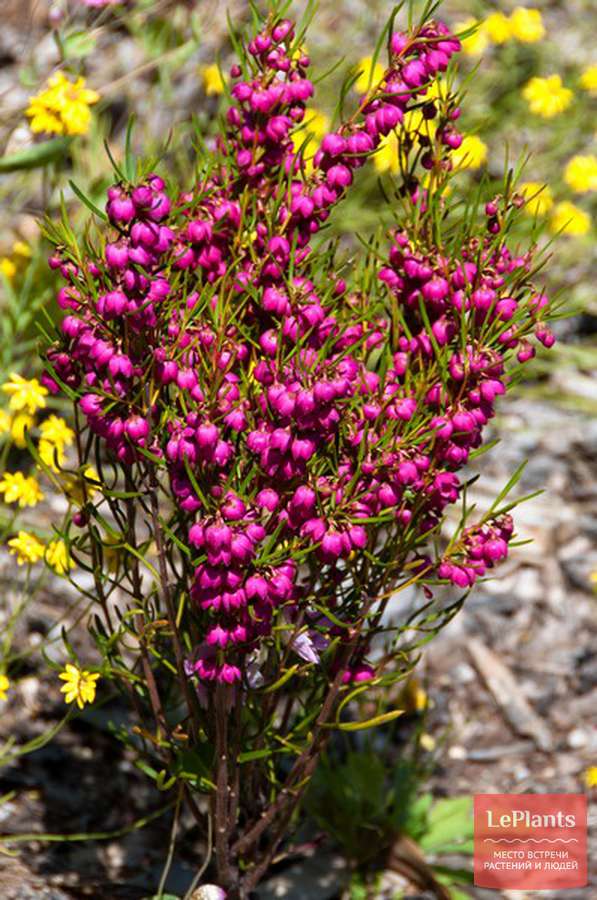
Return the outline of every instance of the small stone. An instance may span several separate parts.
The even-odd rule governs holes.
[[[463,684],[468,684],[476,680],[477,676],[473,668],[467,663],[464,662],[457,665],[454,670],[454,677],[456,682]]]
[[[577,728],[571,731],[568,735],[567,741],[569,746],[575,749],[584,747],[588,744],[589,738],[585,730]]]
[[[454,745],[449,748],[448,754],[451,759],[458,760],[464,760],[467,758],[467,754],[466,750],[463,746],[459,745]]]
[[[210,884],[199,887],[191,896],[191,900],[226,900],[226,893],[223,889],[216,885]]]

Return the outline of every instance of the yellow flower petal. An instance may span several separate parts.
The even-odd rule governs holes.
[[[571,158],[567,164],[564,171],[564,179],[569,186],[575,191],[581,193],[597,190],[597,156],[591,154],[586,155],[577,155]]]
[[[36,133],[44,132],[59,134],[83,134],[88,131],[91,119],[89,107],[100,100],[100,95],[95,91],[85,88],[85,78],[79,77],[73,82],[63,72],[57,72],[48,79],[47,87],[38,94],[30,98],[26,114],[30,121],[30,129]]]
[[[489,40],[487,34],[479,21],[473,18],[469,18],[455,24],[454,29],[454,33],[458,35],[463,32],[477,26],[477,30],[469,36],[461,39],[462,50],[466,55],[477,56],[482,54],[488,46]]]
[[[356,66],[359,71],[359,75],[354,83],[354,87],[357,92],[361,94],[366,94],[370,90],[378,85],[382,81],[385,71],[384,66],[377,60],[374,66],[372,56],[362,57]]]
[[[199,68],[205,93],[209,96],[223,94],[225,89],[225,82],[219,67],[216,63]]]
[[[536,9],[531,9],[524,7],[517,7],[510,17],[510,26],[512,34],[516,39],[522,42],[529,43],[537,42],[543,39],[545,35],[545,29],[540,11]]]
[[[579,81],[580,86],[594,96],[597,96],[597,64],[586,67],[582,72]]]
[[[536,216],[544,216],[553,206],[553,199],[551,191],[549,187],[538,182],[524,182],[517,187],[518,191],[527,201],[523,210],[529,215]]]
[[[513,35],[511,23],[508,17],[502,11],[497,11],[488,15],[483,22],[482,28],[484,32],[492,43],[500,45],[511,39]]]
[[[591,228],[591,220],[588,214],[583,210],[568,201],[563,201],[556,205],[550,220],[550,227],[553,232],[573,236],[582,236],[587,234]]]
[[[572,103],[573,94],[571,90],[563,86],[561,77],[556,74],[548,77],[534,77],[529,80],[522,91],[523,97],[527,100],[531,112],[544,118],[552,118],[564,111]]]

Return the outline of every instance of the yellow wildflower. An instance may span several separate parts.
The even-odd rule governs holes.
[[[63,419],[53,414],[40,423],[40,431],[42,438],[61,447],[70,446],[73,441],[75,436],[74,432]]]
[[[454,165],[462,169],[468,168],[473,169],[478,169],[486,162],[488,149],[486,144],[476,135],[465,135],[461,145],[457,150],[453,151],[451,155]]]
[[[383,136],[373,157],[374,165],[378,172],[390,172],[393,174],[400,172],[400,141],[396,132],[392,131],[387,136]]]
[[[482,27],[484,32],[492,43],[501,45],[512,38],[512,29],[510,21],[506,15],[499,10],[488,15],[482,23]]]
[[[546,33],[540,10],[524,7],[516,7],[509,19],[512,35],[518,40],[525,43],[530,43],[537,42],[543,39]]]
[[[354,84],[356,91],[361,94],[366,94],[371,89],[380,83],[384,77],[385,69],[383,65],[377,60],[374,66],[372,56],[368,56],[360,59],[357,66],[359,74]]]
[[[225,82],[219,67],[216,63],[209,65],[200,67],[200,73],[202,80],[203,88],[206,95],[210,96],[223,94],[225,89]]]
[[[597,787],[597,766],[591,766],[586,770],[584,778],[587,788]]]
[[[547,77],[534,77],[529,80],[523,89],[522,94],[527,101],[532,112],[545,118],[551,118],[561,113],[570,105],[573,95],[571,90],[563,86],[561,78],[558,74]]]
[[[7,699],[7,691],[9,690],[10,684],[9,680],[6,675],[2,673],[0,676],[0,700],[2,701]]]
[[[116,537],[109,535],[104,535],[102,543],[102,547],[103,563],[108,570],[113,574],[117,574],[122,554],[122,540]]]
[[[11,503],[17,502],[21,508],[28,506],[34,507],[44,496],[39,486],[37,479],[33,476],[25,477],[22,472],[18,471],[14,473],[5,472],[0,484],[0,493],[4,494],[4,503]]]
[[[58,472],[63,465],[65,460],[65,454],[62,447],[50,441],[41,438],[38,444],[38,452],[41,459],[46,466],[54,472]]]
[[[579,81],[580,86],[594,96],[597,96],[597,64],[593,64],[585,68],[581,74]]]
[[[292,134],[294,152],[298,153],[302,147],[306,174],[309,175],[313,169],[312,160],[314,153],[313,142],[319,144],[323,137],[328,133],[330,124],[327,115],[316,109],[306,109],[302,126]]]
[[[550,188],[542,183],[529,181],[519,185],[517,190],[527,201],[524,208],[525,212],[532,216],[543,216],[553,207],[553,198]]]
[[[25,432],[31,430],[34,424],[34,417],[28,413],[22,412],[17,414],[12,418],[10,430],[12,439],[17,447],[22,448],[26,447]]]
[[[34,414],[37,410],[46,406],[45,396],[49,393],[46,388],[40,384],[36,378],[29,380],[16,373],[11,373],[9,381],[2,385],[3,392],[10,395],[9,405],[11,409],[16,411],[27,410],[30,414]]]
[[[461,38],[462,50],[465,54],[473,56],[480,55],[484,52],[488,45],[489,41],[486,31],[476,19],[472,18],[467,19],[456,23],[454,27],[454,31],[457,35],[474,27],[477,26],[477,30],[467,37]]]
[[[445,101],[448,99],[449,93],[447,82],[439,78],[435,78],[424,87],[426,101],[431,100],[438,100]]]
[[[597,156],[591,154],[589,155],[577,155],[571,158],[565,168],[564,175],[564,179],[569,186],[577,192],[585,192],[597,190]]]
[[[14,255],[22,257],[28,260],[32,255],[32,251],[29,245],[25,242],[21,240],[16,240],[13,244],[12,251]]]
[[[64,479],[64,489],[69,499],[79,505],[82,505],[86,499],[91,499],[99,489],[101,484],[99,476],[96,471],[91,465],[87,465],[79,475],[70,476]]]
[[[71,135],[87,134],[91,119],[90,107],[100,99],[99,93],[85,88],[85,79],[81,76],[73,82],[62,72],[57,72],[48,79],[47,87],[38,94],[30,98],[26,115],[31,119],[30,126],[34,134],[40,132]]]
[[[65,447],[71,445],[74,439],[74,432],[67,424],[65,420],[55,415],[51,415],[40,424],[41,436],[38,447],[39,454],[44,463],[57,472],[56,459],[61,466],[65,458]]]
[[[10,280],[15,276],[17,269],[15,264],[9,257],[0,258],[0,271],[6,278]]]
[[[428,707],[428,695],[417,677],[413,675],[406,683],[402,691],[401,702],[405,707],[408,712],[422,712]]]
[[[565,235],[580,236],[587,234],[590,230],[591,226],[591,220],[588,214],[583,210],[568,201],[562,201],[555,206],[550,222],[550,227],[553,232],[560,232]]]
[[[415,137],[418,133],[422,133],[424,137],[433,138],[437,130],[437,126],[434,120],[426,119],[420,109],[416,110],[410,110],[405,112],[401,126],[411,137]]]
[[[53,569],[56,574],[61,575],[65,574],[74,567],[74,563],[69,553],[68,548],[64,540],[60,539],[51,540],[47,546],[45,554],[45,562]]]
[[[304,119],[300,126],[292,135],[293,145],[296,153],[305,144],[305,151],[307,146],[314,138],[318,143],[325,135],[329,129],[329,119],[325,114],[315,109],[306,109]]]
[[[60,689],[65,695],[65,702],[68,703],[76,702],[78,707],[82,709],[86,703],[93,703],[96,695],[96,683],[100,676],[99,673],[92,674],[85,670],[81,670],[71,664],[66,664],[65,669],[58,677],[66,682]]]
[[[25,242],[17,240],[13,244],[12,250],[13,256],[17,256],[17,260],[9,257],[4,257],[0,258],[0,272],[9,280],[13,279],[19,269],[17,263],[24,261],[32,255],[31,250]]]
[[[6,434],[10,432],[12,419],[10,415],[4,410],[0,410],[0,434]]]
[[[43,543],[34,535],[21,530],[16,537],[8,541],[9,552],[17,556],[17,565],[30,564],[34,564],[44,556],[45,548]]]
[[[304,131],[311,135],[319,141],[324,137],[329,130],[330,125],[328,117],[322,112],[313,108],[305,109],[305,116],[303,121]]]
[[[422,733],[419,740],[419,743],[422,749],[428,752],[432,752],[436,746],[436,741],[431,734],[427,733]]]
[[[309,54],[308,46],[306,44],[302,44],[297,46],[292,53],[292,57],[291,58],[295,61],[299,61],[303,57],[308,56]]]

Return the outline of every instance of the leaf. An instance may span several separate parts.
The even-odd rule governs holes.
[[[265,758],[272,755],[274,751],[268,748],[264,748],[259,750],[249,751],[239,754],[238,759],[238,763],[241,764],[255,760]]]
[[[332,728],[336,728],[343,731],[357,731],[379,726],[395,719],[404,713],[404,710],[394,710],[362,722],[348,722],[324,724],[324,727]]]
[[[471,839],[473,835],[472,797],[468,796],[459,796],[438,801],[432,808],[428,817],[428,831],[421,837],[420,845],[424,851],[448,852],[447,845],[452,850],[455,844],[458,847]]]
[[[520,479],[527,464],[527,460],[521,462],[504,487],[500,492],[494,501],[487,515],[487,517],[495,511],[516,485]]]
[[[132,147],[132,135],[135,123],[135,118],[132,114],[128,122],[125,143],[125,163],[124,167],[126,176],[130,182],[134,181],[136,173],[136,162]]]
[[[473,884],[473,872],[463,867],[438,865],[434,864],[432,867],[437,879],[443,883]]]
[[[32,146],[7,156],[0,157],[0,174],[42,167],[55,160],[66,157],[68,149],[73,139],[69,137],[57,137]]]
[[[450,896],[451,900],[470,900],[470,894],[452,887],[450,889]]]
[[[85,29],[78,31],[74,31],[62,37],[62,43],[64,55],[69,58],[83,58],[92,53],[95,48],[96,42],[96,37]]]
[[[300,665],[296,664],[288,669],[277,681],[270,685],[264,688],[262,691],[265,694],[271,693],[278,689],[288,681],[295,673],[298,669]]]
[[[71,188],[76,195],[92,213],[107,222],[108,218],[106,214],[90,200],[72,180],[69,180],[69,184]]]

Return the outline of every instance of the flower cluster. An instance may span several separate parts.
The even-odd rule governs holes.
[[[524,98],[528,103],[531,112],[544,118],[552,118],[560,114],[567,109],[572,101],[573,93],[569,88],[565,87],[559,74],[554,74],[547,77],[533,76],[525,86],[522,92]]]
[[[590,65],[582,71],[579,81],[581,88],[586,91],[592,96],[597,96],[597,65]]]
[[[185,668],[204,682],[249,682],[251,666],[267,641],[281,640],[302,659],[319,660],[317,649],[331,646],[330,673],[339,665],[337,648],[356,638],[350,626],[376,598],[354,587],[364,560],[378,573],[370,588],[398,579],[406,562],[459,584],[445,566],[418,551],[460,493],[458,471],[481,443],[483,430],[507,385],[506,358],[515,351],[521,363],[533,355],[529,334],[549,347],[554,339],[544,322],[547,299],[530,286],[531,256],[510,252],[502,232],[516,199],[500,196],[487,206],[485,234],[468,238],[453,252],[438,246],[429,227],[394,231],[388,257],[366,291],[353,288],[340,274],[331,254],[321,263],[310,242],[351,186],[356,173],[412,112],[434,122],[434,139],[422,156],[424,173],[448,170],[464,139],[456,127],[460,111],[451,98],[430,89],[460,45],[442,23],[428,23],[411,34],[396,32],[390,38],[388,64],[366,88],[354,115],[325,136],[308,158],[300,135],[314,90],[307,75],[309,56],[297,49],[291,21],[272,21],[248,44],[248,62],[230,69],[232,103],[213,163],[192,190],[172,197],[161,177],[150,173],[139,184],[118,183],[109,189],[106,209],[110,226],[101,250],[82,263],[63,245],[49,261],[66,279],[57,301],[66,312],[59,341],[49,349],[44,386],[55,393],[64,384],[74,391],[90,432],[129,479],[169,498],[162,506],[171,553],[183,547],[196,646]],[[483,567],[473,554],[482,546],[487,567],[497,539],[508,542],[507,523],[500,519],[469,535],[465,568],[468,587]],[[348,681],[374,677],[364,635],[342,675]],[[428,209],[427,191],[415,178],[404,190],[417,219]]]
[[[564,173],[564,179],[569,186],[575,191],[581,193],[592,191],[597,191],[597,157],[594,153],[585,155],[575,155],[567,163]]]
[[[22,472],[18,471],[14,473],[5,472],[0,481],[0,492],[3,496],[4,502],[9,504],[17,502],[20,507],[34,507],[44,496],[37,480],[34,476],[25,476]]]
[[[64,419],[52,413],[36,422],[36,414],[46,409],[48,390],[36,378],[27,379],[16,373],[12,373],[8,381],[1,386],[2,391],[9,396],[9,410],[0,410],[0,439],[6,441],[4,449],[4,461],[8,458],[11,443],[20,450],[26,446],[26,434],[38,431],[37,453],[41,462],[61,478],[66,491],[73,477],[67,476],[59,468],[66,462],[66,451],[74,442],[75,433]],[[19,527],[18,532],[6,542],[10,553],[16,556],[18,565],[33,565],[42,560],[58,575],[65,575],[74,565],[65,540],[57,537],[45,544],[34,534]],[[11,471],[4,470],[0,475],[0,495],[4,503],[17,505],[21,509],[37,506],[45,496],[36,474],[27,474],[21,470]],[[72,496],[71,502],[78,502]]]
[[[561,201],[554,204],[553,194],[549,186],[536,182],[525,182],[518,185],[518,190],[525,200],[524,209],[527,215],[534,217],[544,217],[549,216],[549,226],[552,233],[576,236],[583,236],[591,230],[591,220],[588,214],[570,201]],[[584,167],[582,172],[577,167],[568,168],[566,173],[568,181],[576,179],[575,183],[579,184],[582,177],[584,185],[589,174]]]
[[[100,677],[99,673],[91,673],[86,670],[82,670],[70,663],[65,666],[65,670],[58,677],[66,683],[61,688],[61,692],[65,693],[65,702],[69,704],[75,702],[79,709],[83,708],[85,704],[94,702],[97,688],[97,682]]]
[[[30,98],[26,114],[30,119],[31,130],[35,133],[45,133],[63,135],[80,135],[88,132],[91,120],[90,106],[98,102],[100,96],[97,92],[85,87],[85,80],[82,76],[72,81],[63,72],[57,72],[49,77],[47,87],[38,94]]]
[[[495,520],[493,524],[466,529],[462,541],[462,556],[458,559],[451,558],[441,563],[438,568],[438,575],[461,588],[470,587],[479,577],[483,577],[488,570],[492,568],[506,557],[508,552],[508,543],[513,533],[514,527],[511,516],[505,515]]]
[[[545,29],[540,10],[522,7],[516,7],[509,17],[499,10],[491,13],[484,19],[480,21],[470,18],[460,22],[454,27],[456,32],[465,32],[472,28],[476,29],[462,41],[463,52],[473,56],[482,54],[489,44],[501,45],[513,40],[523,43],[535,43],[542,40],[545,36]]]
[[[10,256],[4,256],[0,258],[0,272],[7,278],[11,280],[21,271],[25,268],[32,255],[31,247],[24,241],[17,239],[12,243],[12,252]]]
[[[35,378],[27,379],[17,373],[12,373],[8,381],[1,386],[1,390],[9,396],[9,410],[0,409],[0,438],[7,436],[16,447],[23,449],[26,445],[26,434],[32,432],[36,425],[36,413],[46,408],[47,388]],[[39,423],[39,436],[37,451],[43,463],[55,472],[59,472],[59,466],[64,463],[66,449],[74,443],[74,432],[63,419],[51,413]],[[44,497],[35,475],[26,475],[20,471],[15,472],[3,472],[0,482],[0,491],[6,503],[18,503],[21,507],[34,506]]]

